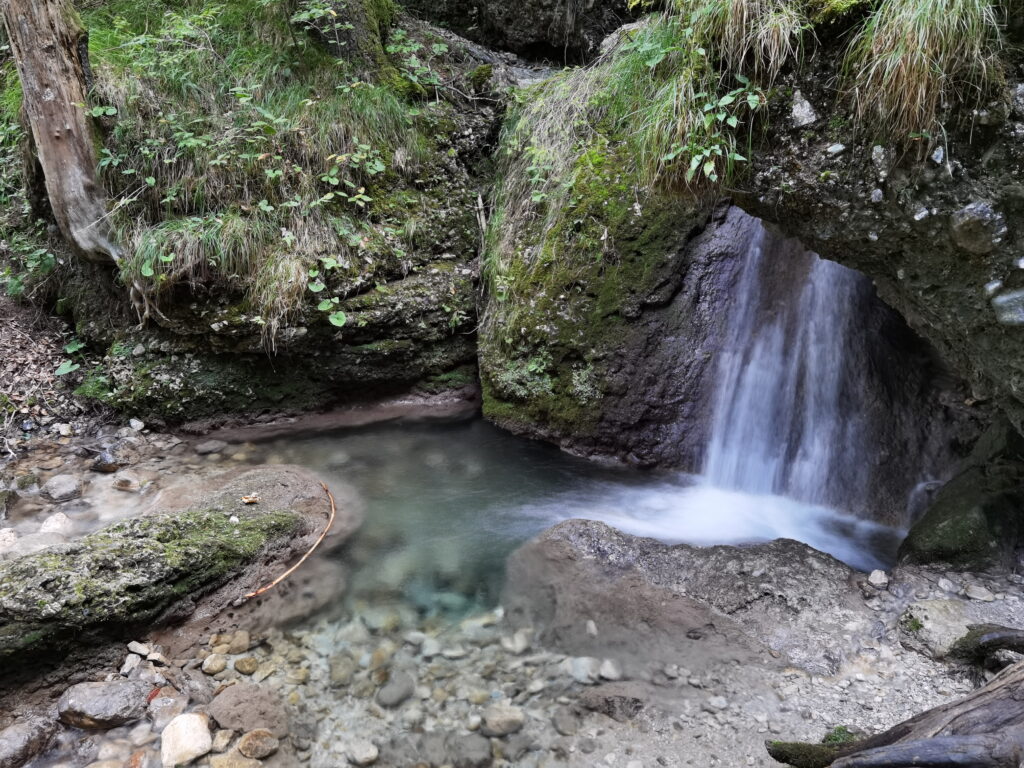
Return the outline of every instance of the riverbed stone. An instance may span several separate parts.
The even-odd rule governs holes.
[[[952,238],[957,245],[973,254],[985,254],[991,252],[1002,242],[1008,232],[1005,218],[989,201],[975,201],[954,212],[950,218],[950,226]]]
[[[212,653],[204,659],[201,667],[203,672],[209,675],[215,675],[225,670],[227,666],[227,660],[225,656],[219,653]]]
[[[381,706],[392,708],[399,706],[409,698],[415,692],[416,681],[411,675],[405,672],[399,671],[392,674],[390,680],[377,692],[377,701]]]
[[[210,758],[210,768],[260,768],[263,764],[258,760],[244,756],[236,750],[223,754],[215,755]]]
[[[85,729],[107,729],[139,719],[145,714],[148,694],[153,689],[150,684],[139,681],[116,680],[109,682],[89,682],[76,684],[63,693],[57,704],[60,720],[68,725]]]
[[[15,723],[0,731],[0,768],[19,768],[28,763],[46,748],[55,733],[56,727],[54,721],[41,717],[29,717]]]
[[[59,503],[69,501],[81,496],[83,487],[81,480],[74,475],[62,474],[50,478],[42,487],[41,494],[50,501]]]
[[[237,744],[238,751],[245,756],[254,759],[263,759],[276,752],[280,744],[279,740],[267,729],[255,729],[242,735]]]
[[[195,447],[195,452],[200,455],[220,454],[228,445],[225,441],[213,439],[199,443]]]
[[[289,717],[278,695],[255,683],[238,683],[227,688],[214,698],[209,707],[209,713],[220,727],[244,732],[259,729],[266,729],[276,738],[281,739],[289,733]]]
[[[345,749],[345,754],[350,764],[358,766],[366,766],[374,764],[377,760],[379,755],[379,751],[376,745],[365,739],[354,739],[346,744]]]
[[[244,675],[253,675],[257,670],[259,666],[259,662],[254,656],[245,656],[234,661],[233,665],[235,670]]]
[[[212,748],[212,739],[207,716],[199,713],[180,714],[172,720],[161,733],[161,758],[162,768],[175,768],[186,765],[192,761],[210,752]]]
[[[505,703],[497,703],[486,708],[483,712],[483,723],[481,727],[481,733],[486,736],[502,737],[517,732],[522,728],[525,722],[525,713],[521,708]]]

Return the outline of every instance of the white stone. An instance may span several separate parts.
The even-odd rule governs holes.
[[[577,682],[583,684],[591,684],[596,683],[600,676],[601,660],[591,657],[574,657],[565,660],[562,664],[562,670],[573,678]]]
[[[144,657],[149,655],[152,651],[152,649],[149,645],[136,641],[132,641],[127,644],[127,648],[130,652]]]
[[[346,755],[350,764],[360,766],[365,766],[373,764],[377,759],[379,755],[379,749],[371,742],[366,740],[358,739],[349,743],[346,748]]]
[[[189,713],[176,716],[164,729],[161,735],[161,756],[162,768],[174,768],[185,765],[211,751],[212,747],[212,739],[206,715],[197,713]]]
[[[137,432],[141,431],[145,428],[145,424],[140,420],[133,418],[129,420],[129,427],[133,430]]]
[[[81,496],[82,490],[82,483],[78,478],[72,475],[56,475],[48,480],[42,487],[41,492],[44,497],[55,502],[64,502]]]
[[[39,530],[40,533],[57,533],[66,536],[71,535],[74,527],[73,522],[64,513],[58,512],[48,517],[42,524]]]
[[[991,602],[995,600],[995,595],[990,591],[981,585],[971,584],[966,588],[965,593],[970,599],[987,602]]]
[[[945,148],[941,145],[936,147],[934,151],[931,155],[931,160],[935,163],[940,165],[944,162],[945,158]]]
[[[884,193],[882,189],[877,188],[872,191],[870,198],[871,202],[875,204],[881,203],[884,199]]]
[[[420,647],[420,651],[423,657],[428,658],[438,655],[441,651],[441,643],[435,638],[431,637],[427,637],[422,643]]]
[[[868,577],[868,583],[877,589],[886,589],[889,584],[889,578],[885,571],[880,569],[874,569]]]
[[[610,681],[616,681],[621,679],[623,674],[620,666],[617,661],[610,659],[606,659],[601,662],[599,670],[599,676],[604,679]]]
[[[794,91],[791,110],[791,115],[794,126],[799,128],[812,124],[819,119],[817,114],[812,105],[803,95],[800,90]]]
[[[506,636],[501,638],[501,647],[512,654],[519,655],[529,649],[532,637],[532,629],[524,629],[517,630],[512,636]]]
[[[126,657],[119,672],[123,677],[129,677],[139,666],[142,660],[140,656],[134,653],[129,653]]]
[[[844,152],[846,148],[842,143],[836,143],[829,146],[826,150],[827,154],[832,156],[836,156]]]
[[[497,703],[486,708],[483,713],[483,723],[481,731],[485,736],[505,736],[519,731],[525,723],[525,712],[520,708],[504,703]]]
[[[17,532],[12,528],[0,528],[0,552],[1,552],[13,546],[17,541],[19,537]]]

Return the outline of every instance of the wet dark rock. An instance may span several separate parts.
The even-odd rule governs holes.
[[[974,202],[953,213],[950,217],[951,235],[957,245],[973,254],[987,254],[994,250],[1006,237],[1008,230],[1005,218],[989,202]]]
[[[592,0],[588,3],[568,7],[558,0],[528,0],[519,4],[504,3],[499,0],[471,0],[467,3],[456,0],[412,0],[406,6],[414,13],[458,32],[489,47],[512,51],[531,58],[542,58],[557,62],[587,60],[596,54],[604,37],[633,17],[627,0]]]
[[[649,698],[648,694],[644,685],[637,682],[621,682],[607,683],[586,689],[581,695],[579,701],[580,705],[586,709],[600,713],[620,722],[624,722],[635,717],[644,707]]]
[[[998,420],[983,436],[959,473],[939,489],[924,516],[913,525],[899,551],[901,562],[914,564],[945,563],[957,568],[976,570],[995,568],[1011,570],[1017,565],[1017,552],[1024,544],[1024,440],[1006,420]]]
[[[289,733],[289,716],[283,704],[277,695],[264,687],[250,683],[240,683],[229,687],[215,697],[208,707],[209,714],[221,728],[245,732],[260,729],[268,731],[274,737],[281,740]]]
[[[57,707],[61,721],[68,725],[86,729],[106,729],[134,721],[145,715],[148,695],[153,688],[152,684],[140,681],[119,680],[110,682],[81,683],[73,686],[60,697]]]
[[[140,452],[131,437],[118,440],[102,451],[96,456],[91,465],[92,470],[104,473],[113,473],[137,462],[140,458]]]
[[[51,720],[39,717],[31,717],[20,721],[0,731],[0,768],[21,768],[46,749],[56,730],[56,724]]]

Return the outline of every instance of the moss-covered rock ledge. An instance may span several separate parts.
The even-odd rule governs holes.
[[[65,649],[70,643],[104,639],[188,615],[199,597],[231,582],[218,602],[226,605],[285,568],[288,561],[309,547],[326,522],[330,504],[315,475],[299,468],[283,466],[254,469],[231,478],[215,477],[206,487],[221,487],[205,501],[179,511],[164,511],[117,523],[76,542],[0,564],[0,663]],[[245,506],[236,493],[243,489],[264,499],[259,503]],[[350,531],[353,526],[345,519],[340,529]]]

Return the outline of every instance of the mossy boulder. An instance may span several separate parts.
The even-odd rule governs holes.
[[[1009,423],[1001,421],[992,426],[979,442],[962,471],[943,486],[922,518],[914,524],[899,551],[901,561],[909,563],[946,563],[958,568],[980,570],[995,567],[1013,568],[1016,564],[1016,552],[1024,541],[1024,442]]]
[[[222,475],[177,496],[175,509],[165,509],[114,524],[72,543],[0,564],[0,659],[6,662],[43,653],[58,653],[75,644],[149,630],[172,617],[186,617],[200,597],[216,590],[221,608],[283,570],[289,560],[309,547],[325,524],[330,506],[318,479],[306,470],[284,466],[255,469],[233,476]],[[342,509],[338,529],[347,535],[357,523]],[[262,502],[248,506],[239,500],[242,493],[260,495]]]

